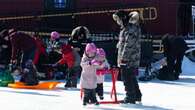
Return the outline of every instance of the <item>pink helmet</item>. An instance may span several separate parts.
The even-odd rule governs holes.
[[[53,40],[59,39],[60,38],[60,34],[58,32],[54,31],[52,32],[51,33],[51,37],[49,37]]]
[[[88,43],[85,48],[85,52],[88,54],[89,53],[96,53],[96,49],[97,49],[94,43]]]
[[[97,55],[101,57],[105,57],[106,55],[106,54],[103,48],[97,48]]]

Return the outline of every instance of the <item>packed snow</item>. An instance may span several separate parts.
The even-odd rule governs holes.
[[[148,82],[139,82],[140,88],[143,95],[142,99],[142,103],[134,104],[109,104],[91,105],[83,106],[82,101],[80,97],[80,89],[72,89],[66,90],[63,88],[64,82],[58,85],[56,90],[39,90],[19,89],[15,89],[4,87],[0,87],[0,104],[1,110],[68,110],[108,110],[130,110],[128,109],[135,110],[193,110],[195,107],[194,101],[195,99],[195,63],[191,62],[185,56],[182,67],[183,72],[179,80],[175,81],[160,81],[156,79]],[[109,75],[107,75],[106,80],[104,84],[105,94],[105,100],[112,100],[110,97],[110,92],[112,87],[112,83]],[[122,82],[118,81],[116,85],[118,99],[122,100],[125,96],[124,87]],[[79,88],[79,83],[78,86]]]

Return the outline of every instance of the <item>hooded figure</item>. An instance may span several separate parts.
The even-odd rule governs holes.
[[[103,94],[104,96],[103,92],[104,93],[103,85],[104,79],[104,73],[105,75],[107,71],[106,70],[110,69],[110,66],[106,58],[106,54],[103,48],[98,48],[97,51],[97,60],[99,63],[100,69],[98,69],[96,75],[97,73],[97,86],[96,91],[100,99],[102,100],[104,99]]]
[[[131,12],[129,15],[127,12],[120,10],[113,14],[113,18],[116,22],[121,28],[119,36],[119,40],[117,45],[118,51],[118,67],[120,68],[122,77],[124,83],[126,94],[126,96],[124,100],[124,103],[133,103],[133,104],[137,101],[141,101],[141,97],[142,95],[140,91],[138,83],[136,79],[135,75],[139,66],[140,58],[140,53],[141,47],[140,40],[141,34],[141,30],[139,26],[139,16],[138,12]]]
[[[87,43],[91,43],[91,40],[89,38],[89,31],[87,27],[83,26],[79,26],[74,29],[73,30],[70,38],[68,42],[69,45],[73,46],[74,49],[78,51],[81,57],[82,57],[83,53],[84,53],[85,47]]]

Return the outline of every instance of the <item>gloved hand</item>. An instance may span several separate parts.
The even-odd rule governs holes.
[[[57,67],[58,65],[58,63],[54,63],[56,64],[52,64],[52,67]]]
[[[97,70],[96,74],[99,75],[103,75],[111,72],[107,69],[99,69],[101,70]]]
[[[91,65],[101,65],[101,62],[97,61],[99,60],[94,59],[91,61]]]

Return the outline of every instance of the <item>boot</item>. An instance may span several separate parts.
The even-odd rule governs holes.
[[[103,83],[98,83],[100,84],[97,84],[96,92],[98,95],[101,101],[102,100],[104,99],[103,94]]]
[[[73,88],[77,88],[77,84],[72,84],[71,87]]]
[[[73,79],[72,81],[71,79],[71,87],[73,88],[77,88],[77,79]]]
[[[126,94],[126,96],[122,102],[123,103],[128,103],[135,104],[136,94],[136,78],[134,73],[134,69],[132,68],[122,67],[121,70],[121,72],[125,88]]]
[[[92,104],[99,105],[99,101],[98,103],[96,96],[96,92],[95,89],[90,90],[91,94],[90,95],[90,99]]]
[[[100,100],[103,100],[105,98],[103,96],[99,96]]]
[[[141,100],[142,96],[143,95],[136,95],[135,101],[140,102],[141,102],[142,98]]]
[[[83,100],[83,104],[84,106],[88,104],[86,103],[89,103],[89,98],[84,96]]]
[[[83,88],[84,92],[83,104],[84,106],[87,105],[89,103],[90,95],[90,91],[88,89],[84,89]]]
[[[69,81],[67,81],[64,87],[66,88],[70,88],[71,86],[71,82]]]
[[[135,101],[140,102],[141,102],[142,94],[139,88],[139,86],[136,78],[134,78],[135,90],[135,95],[136,93],[135,97]]]
[[[135,104],[136,100],[135,102],[135,99],[133,99],[128,96],[127,95],[121,103],[128,104],[128,103],[133,104]]]

